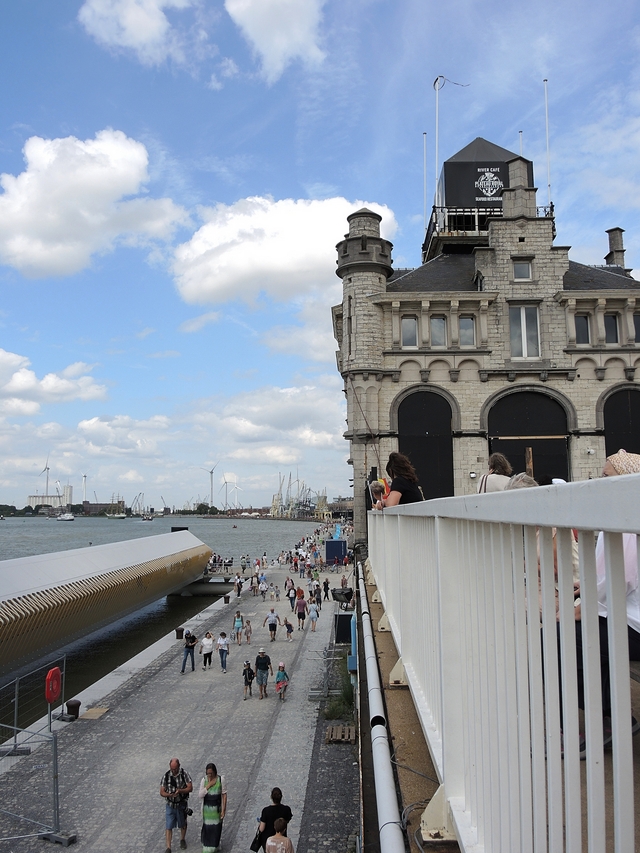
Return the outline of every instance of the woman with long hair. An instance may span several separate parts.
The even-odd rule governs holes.
[[[218,775],[216,765],[210,762],[206,767],[205,775],[201,781],[198,796],[202,803],[202,818],[201,841],[203,848],[203,853],[215,853],[219,850],[223,823],[226,811],[227,801],[227,792],[224,777]]]
[[[377,505],[379,509],[409,503],[423,501],[424,497],[416,472],[407,456],[398,452],[392,452],[389,456],[386,471],[391,480],[390,491],[387,497],[379,501]]]

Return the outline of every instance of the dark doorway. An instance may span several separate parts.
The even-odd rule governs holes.
[[[605,448],[607,456],[614,454],[621,448],[632,453],[640,453],[640,390],[636,387],[630,387],[618,391],[609,396],[604,405]]]
[[[533,476],[537,479],[544,476],[569,480],[569,462],[566,412],[560,403],[543,393],[523,391],[507,395],[498,400],[489,412],[488,425],[490,453],[497,452],[503,453],[509,460],[516,474],[526,470],[525,459],[526,448],[531,448],[533,461]]]
[[[425,392],[417,392],[405,398],[401,403],[398,410],[398,439],[399,451],[410,459],[417,473],[426,499],[454,495],[453,474],[453,453],[451,424],[452,416],[451,406],[446,399],[437,393]]]

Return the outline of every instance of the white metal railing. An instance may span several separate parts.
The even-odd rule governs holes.
[[[640,534],[640,474],[562,485],[428,501],[369,513],[369,554],[371,566],[439,778],[449,820],[462,849],[509,853],[631,851],[635,850],[633,765],[623,532]],[[610,763],[604,759],[595,542],[598,531],[604,531],[613,740]],[[582,637],[585,705],[584,716],[578,710],[576,637]],[[579,571],[582,619],[575,621],[573,570]],[[586,738],[586,772],[581,772],[580,751],[585,745]]]

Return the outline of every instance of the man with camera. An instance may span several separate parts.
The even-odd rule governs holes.
[[[166,801],[165,818],[166,840],[166,853],[171,853],[172,832],[175,827],[179,828],[181,832],[180,849],[186,849],[187,816],[193,814],[192,810],[188,808],[188,798],[193,789],[191,777],[181,766],[178,758],[171,758],[169,769],[163,776],[160,789],[160,794]]]

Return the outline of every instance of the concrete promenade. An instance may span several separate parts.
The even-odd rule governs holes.
[[[225,675],[215,652],[211,671],[202,672],[201,657],[196,653],[196,671],[180,675],[183,642],[166,638],[141,657],[142,665],[121,668],[127,679],[114,689],[114,678],[102,680],[110,692],[100,691],[100,682],[84,695],[81,713],[87,711],[87,695],[92,707],[109,709],[95,719],[85,718],[64,726],[59,735],[61,830],[77,832],[77,849],[91,853],[164,850],[164,802],[159,795],[160,781],[172,756],[178,757],[198,788],[206,763],[212,760],[227,782],[228,804],[221,843],[224,851],[247,851],[257,825],[256,820],[275,785],[283,788],[283,801],[294,811],[289,833],[296,849],[313,853],[317,850],[347,851],[348,837],[358,830],[358,770],[356,749],[346,745],[324,746],[325,721],[319,716],[320,702],[309,700],[309,690],[321,688],[324,668],[322,650],[330,644],[335,603],[325,602],[315,632],[298,630],[286,598],[277,603],[254,597],[247,588],[239,601],[232,595],[229,605],[218,602],[186,624],[200,637],[209,629],[216,638],[222,629],[229,634],[236,609],[253,623],[252,645],[232,645]],[[30,814],[39,799],[43,814],[49,813],[46,756],[41,748],[0,776],[2,809]],[[260,701],[255,683],[251,700],[243,701],[242,665],[246,658],[254,662],[260,647],[264,646],[275,670],[282,659],[291,678],[285,703],[278,699],[271,677],[268,698]],[[261,625],[271,606],[294,623],[293,642],[287,642],[285,629],[279,628],[276,642],[270,642],[268,628]],[[194,811],[187,834],[188,850],[201,850],[199,802],[195,793],[189,802]],[[18,853],[47,849],[47,843],[33,838],[9,842],[3,849]],[[30,830],[2,815],[2,836]],[[287,571],[270,568],[266,576],[283,590]],[[174,831],[173,850],[179,850],[179,833]],[[339,576],[329,575],[332,587],[339,584]]]

